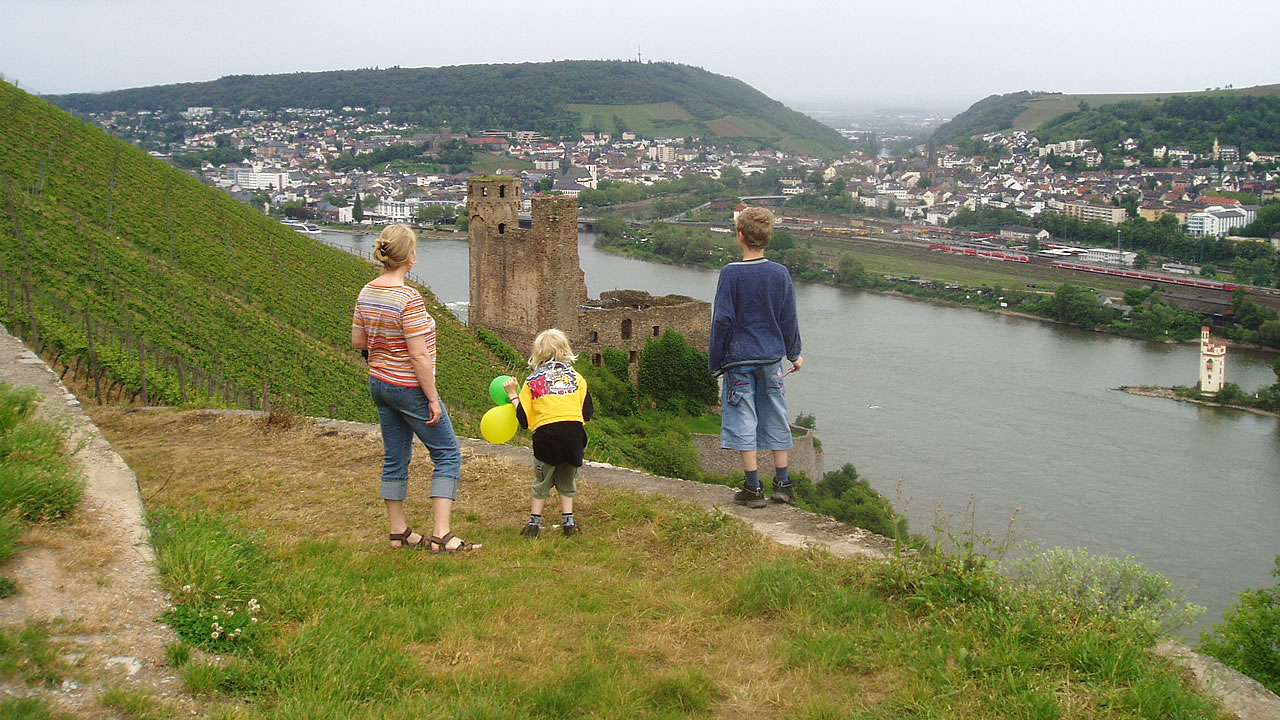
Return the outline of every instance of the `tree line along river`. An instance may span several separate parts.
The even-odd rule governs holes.
[[[928,534],[938,515],[947,516],[950,529],[962,529],[969,506],[977,529],[1003,537],[1013,518],[1017,539],[1046,547],[1083,547],[1099,555],[1134,556],[1165,575],[1209,611],[1189,636],[1216,623],[1244,589],[1274,585],[1270,573],[1280,540],[1280,420],[1111,391],[1119,385],[1193,385],[1198,377],[1198,346],[1142,342],[1038,321],[823,285],[796,284],[806,369],[787,378],[789,410],[815,415],[829,470],[848,462],[909,517],[913,531]],[[598,251],[591,233],[581,234],[579,250],[590,295],[619,287],[713,299],[716,270],[648,262]],[[422,239],[415,271],[442,301],[464,309],[469,294],[467,241]],[[1273,355],[1234,350],[1228,353],[1227,378],[1249,392],[1275,381]],[[374,237],[324,233],[326,242],[369,252]]]

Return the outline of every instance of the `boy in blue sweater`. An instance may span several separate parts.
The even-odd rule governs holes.
[[[744,259],[725,265],[720,274],[714,304],[709,353],[709,368],[713,375],[722,375],[722,448],[740,450],[745,476],[744,488],[734,494],[734,503],[762,509],[766,504],[757,464],[757,449],[772,450],[776,473],[771,501],[796,504],[788,469],[788,451],[793,445],[787,411],[783,379],[787,373],[799,371],[803,364],[793,281],[785,266],[765,259],[764,252],[773,237],[773,214],[765,208],[754,207],[743,210],[737,218],[737,240]],[[783,372],[782,358],[791,361],[791,370]]]

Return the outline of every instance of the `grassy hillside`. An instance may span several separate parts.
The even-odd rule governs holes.
[[[247,406],[251,396],[284,396],[307,413],[370,421],[376,417],[367,396],[365,364],[349,347],[351,305],[360,286],[376,274],[367,262],[321,245],[55,107],[8,84],[0,83],[0,276],[0,313],[9,326],[38,336],[46,351],[69,363],[88,363],[90,326],[106,386],[133,393],[142,388],[141,357],[146,357],[147,394],[153,402],[180,403],[184,392],[190,401]],[[446,309],[425,293],[439,327],[440,381],[443,395],[456,406],[487,410],[487,381],[500,372],[495,358]]]
[[[443,557],[386,548],[381,507],[359,485],[370,482],[367,440],[306,425],[287,430],[247,419],[215,419],[187,413],[132,413],[95,409],[93,419],[136,471],[152,524],[159,573],[175,607],[165,618],[194,651],[168,653],[173,670],[212,717],[285,720],[318,718],[609,719],[880,720],[884,718],[1226,720],[1219,704],[1192,691],[1177,667],[1147,651],[1156,640],[1148,611],[1168,586],[1135,582],[1150,575],[1112,563],[1052,566],[1053,576],[1030,572],[1010,581],[969,551],[896,557],[885,562],[840,559],[812,546],[801,551],[776,545],[733,516],[659,495],[642,495],[590,477],[574,508],[587,533],[569,540],[549,525],[534,542],[515,534],[525,521],[528,468],[478,453],[466,459],[457,533],[486,546],[472,555]],[[168,717],[170,698],[150,697],[150,717]],[[411,494],[408,512],[417,519],[427,501]]]
[[[1228,90],[1187,93],[1074,94],[1053,93],[1032,99],[1026,103],[1025,108],[1013,121],[1012,128],[1033,130],[1064,114],[1076,111],[1082,101],[1095,108],[1122,103],[1134,102],[1142,104],[1152,104],[1161,103],[1171,97],[1242,96],[1273,97],[1280,96],[1280,84]]]
[[[606,130],[634,129],[647,135],[646,128],[657,130],[654,135],[717,134],[711,123],[735,115],[754,123],[762,133],[751,138],[764,143],[812,147],[827,155],[841,154],[849,145],[835,130],[791,109],[738,80],[682,64],[609,61],[564,61],[543,63],[471,65],[436,68],[391,68],[259,76],[228,76],[215,81],[129,89],[105,93],[64,95],[50,99],[66,108],[83,111],[150,109],[176,111],[193,105],[235,108],[326,107],[361,106],[369,109],[388,106],[396,116],[429,125],[475,130],[489,128],[532,129],[553,135],[574,135],[584,128]],[[687,132],[665,132],[660,125],[671,120],[692,120]]]
[[[939,128],[932,137],[936,144],[951,142],[957,139],[1006,129],[1041,130],[1045,125],[1066,115],[1078,112],[1083,102],[1094,112],[1106,106],[1127,105],[1144,106],[1156,110],[1172,97],[1188,99],[1209,98],[1280,98],[1280,83],[1247,88],[1196,92],[1160,93],[1067,94],[1061,93],[1021,92],[990,96],[978,102]],[[1142,128],[1132,128],[1131,132],[1138,132]]]

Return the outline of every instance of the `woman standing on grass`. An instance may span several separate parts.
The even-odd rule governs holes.
[[[435,382],[435,325],[419,292],[406,284],[406,278],[416,260],[416,234],[406,225],[387,226],[376,240],[374,257],[384,268],[379,277],[364,286],[357,297],[352,329],[352,345],[368,354],[370,392],[378,409],[385,456],[381,482],[381,496],[386,504],[390,526],[390,540],[393,548],[427,548],[433,553],[471,551],[482,547],[456,537],[450,529],[452,511],[460,480],[461,452],[448,415],[440,399]],[[403,502],[407,495],[408,472],[415,435],[428,447],[434,466],[432,485],[433,534],[427,537],[410,529],[404,517]]]

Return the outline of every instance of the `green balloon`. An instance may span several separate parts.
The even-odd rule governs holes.
[[[497,405],[510,404],[510,399],[504,386],[505,382],[514,378],[508,375],[504,375],[494,378],[491,382],[489,388],[489,393],[493,402]]]

